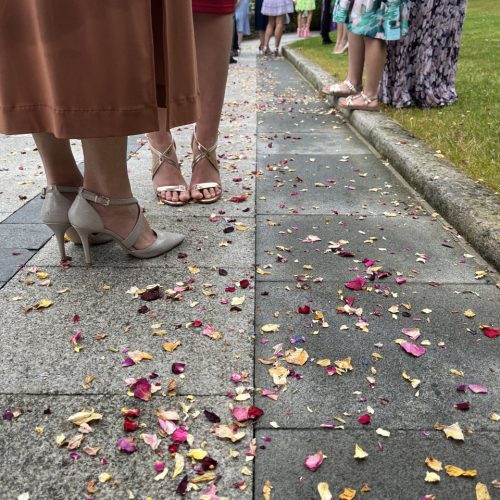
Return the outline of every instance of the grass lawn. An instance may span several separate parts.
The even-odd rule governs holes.
[[[499,156],[500,128],[500,11],[497,0],[469,0],[462,38],[462,43],[459,59],[456,84],[459,100],[451,106],[443,108],[423,109],[414,108],[398,110],[389,106],[384,106],[384,112],[397,121],[405,128],[428,143],[434,150],[438,151],[474,179],[483,182],[495,191],[500,192],[500,167]],[[344,79],[347,73],[347,55],[332,55],[330,45],[322,46],[320,36],[296,42],[292,47],[340,80]]]

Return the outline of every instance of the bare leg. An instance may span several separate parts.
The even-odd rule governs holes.
[[[196,135],[199,142],[208,149],[217,142],[219,125],[223,106],[228,70],[228,62],[233,30],[233,24],[232,15],[218,15],[194,13],[195,36],[200,89],[201,95],[201,114],[196,124]],[[191,185],[206,182],[215,182],[220,183],[220,175],[212,166],[208,160],[204,159],[197,164],[192,173]],[[191,189],[191,194],[194,199],[212,198],[221,193],[217,187],[201,191]],[[199,152],[197,147],[193,144],[193,154],[197,156]]]
[[[343,51],[348,44],[348,34],[347,25],[343,23],[342,26],[342,27],[341,47],[340,47]]]
[[[364,36],[365,50],[365,94],[372,99],[377,99],[379,84],[383,73],[386,57],[386,42],[383,40],[365,37]]]
[[[238,46],[241,51],[241,48],[244,35],[244,33],[242,32],[238,32]]]
[[[35,133],[33,137],[42,160],[44,167],[48,185],[53,185],[75,187],[79,187],[83,185],[83,178],[77,166],[71,150],[70,141],[67,139],[58,139],[53,135],[49,133]]]
[[[269,45],[270,40],[275,30],[276,20],[276,16],[269,16],[268,18],[268,22],[265,33],[264,42],[264,48],[267,52],[268,51],[270,50]]]
[[[153,181],[153,185],[155,189],[161,186],[177,186],[182,185],[187,186],[180,169],[164,161],[154,176]],[[172,137],[169,131],[162,131],[147,134],[150,145],[158,151],[163,152],[167,149],[172,142]],[[184,192],[169,192],[163,191],[159,193],[162,200],[177,202],[187,202],[191,199],[188,191]],[[160,107],[158,111],[159,117],[159,123],[162,124],[166,123],[166,110]],[[167,156],[175,162],[177,162],[177,156],[173,148]],[[153,154],[153,161],[157,162],[157,155]]]
[[[262,50],[265,48],[265,31],[260,31],[258,32],[259,34],[260,45],[259,49]]]
[[[348,59],[349,63],[347,79],[356,87],[361,87],[362,81],[363,69],[365,61],[365,48],[364,37],[348,32],[349,50]]]
[[[347,43],[347,37],[348,33],[346,24],[344,23],[337,23],[337,34],[336,43],[335,47],[333,51],[334,53],[339,54],[343,52]]]
[[[284,23],[285,17],[286,16],[282,15],[280,16],[276,16],[275,38],[275,45],[277,52],[279,49],[281,40],[284,29]]]
[[[303,32],[303,27],[302,23],[303,19],[302,16],[302,12],[297,12],[297,27],[298,31],[297,34],[298,36],[302,36]]]
[[[307,32],[309,32],[312,19],[313,12],[312,11],[308,11],[306,24],[306,28]]]
[[[85,188],[96,193],[112,198],[130,198],[132,194],[127,171],[126,154],[127,137],[119,137],[115,138],[82,139],[82,143],[85,161],[84,184]],[[129,234],[135,224],[139,208],[133,205],[113,206],[92,205],[101,216],[106,227],[125,237]],[[154,242],[155,236],[146,221],[140,236],[134,246],[138,249],[146,248]]]

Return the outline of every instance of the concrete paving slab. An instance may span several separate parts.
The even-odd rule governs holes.
[[[362,262],[366,259],[376,261],[373,265],[393,274],[385,279],[385,285],[394,286],[396,277],[403,277],[411,283],[433,281],[463,283],[477,283],[476,272],[484,269],[484,262],[477,263],[462,245],[457,235],[443,227],[440,221],[427,216],[410,216],[403,213],[395,217],[377,216],[362,217],[358,216],[257,216],[257,263],[261,266],[273,265],[266,269],[272,274],[259,276],[259,280],[270,281],[292,281],[296,275],[306,274],[320,276],[326,280],[342,282],[351,280],[354,272],[364,276],[369,268]],[[351,252],[351,256],[336,255],[329,242],[337,243],[341,240],[347,242],[337,249]],[[311,234],[322,240],[314,243],[303,243]],[[485,282],[494,283],[493,277],[487,276]],[[303,266],[313,266],[306,270]]]
[[[15,212],[2,223],[9,224],[43,224],[41,217],[41,209],[43,204],[43,200],[38,196],[26,203]]]
[[[35,253],[35,252],[21,248],[0,248],[0,281],[5,282],[11,279],[28,261]]]
[[[6,219],[11,215],[11,212],[0,212],[0,222],[2,222]]]
[[[220,273],[218,268],[210,271],[155,269],[83,269],[37,268],[48,273],[48,277],[39,278],[28,270],[1,290],[0,299],[3,321],[10,326],[2,334],[2,362],[0,374],[4,381],[2,393],[74,393],[81,385],[85,374],[97,377],[87,392],[106,394],[121,394],[125,390],[124,378],[143,376],[155,371],[160,377],[176,378],[180,394],[226,394],[231,373],[251,369],[253,362],[253,288],[237,289],[232,293],[224,290],[245,278],[252,281],[253,270],[232,267]],[[192,281],[190,289],[179,293],[176,300],[164,298],[149,302],[134,298],[126,292],[133,287],[143,287],[158,283],[170,290],[182,282]],[[125,356],[123,349],[150,353],[155,359],[130,367],[122,367]],[[43,298],[54,302],[50,308],[24,314],[22,309],[38,303]],[[186,370],[184,376],[174,376],[171,370],[172,362],[186,362]],[[83,351],[75,353],[70,338],[81,331]],[[166,340],[183,342],[181,346],[171,354],[161,347]],[[223,336],[215,341],[203,333],[209,325]],[[230,305],[235,297],[246,299],[239,307]],[[198,320],[203,322],[203,327],[185,325]],[[49,278],[52,286],[40,286]],[[137,312],[146,305],[149,312]],[[34,285],[25,284],[28,279],[34,281]],[[74,314],[81,318],[74,324]]]
[[[498,478],[498,465],[493,458],[499,445],[499,432],[479,432],[466,437],[465,444],[445,440],[443,433],[431,430],[428,436],[416,431],[394,431],[388,439],[378,436],[373,432],[350,432],[319,430],[312,431],[266,430],[257,433],[257,444],[266,448],[258,450],[255,467],[256,473],[256,498],[261,496],[264,483],[267,479],[273,484],[272,496],[273,500],[294,500],[320,498],[316,486],[321,482],[328,482],[333,498],[339,498],[346,487],[357,491],[356,498],[412,500],[429,495],[444,499],[476,499],[475,488],[478,482],[486,484],[492,498],[498,498],[498,492],[490,483]],[[441,482],[431,484],[424,481],[427,471],[432,472],[425,464],[425,459],[430,456],[437,458],[445,465],[455,465],[464,469],[477,469],[478,474],[476,478],[448,477],[444,471],[440,472]],[[321,450],[327,457],[316,472],[310,472],[303,464],[306,457]],[[359,444],[369,455],[365,460],[353,459],[355,444]],[[364,496],[360,490],[366,483],[370,489]],[[271,442],[264,441],[263,437],[269,437]]]
[[[247,216],[234,218],[219,215],[211,219],[209,211],[204,217],[188,217],[181,213],[172,212],[168,206],[153,206],[146,216],[155,229],[182,233],[187,237],[182,244],[165,255],[153,259],[139,260],[128,255],[116,244],[110,243],[92,248],[93,267],[106,268],[112,261],[114,267],[146,269],[150,268],[171,269],[185,269],[187,265],[195,265],[201,268],[209,268],[222,263],[226,268],[243,267],[252,267],[255,260],[255,227],[254,219]],[[60,259],[55,237],[37,254],[32,263],[39,266],[56,266]],[[86,267],[82,246],[67,242],[66,247],[67,254],[73,257],[72,267]]]
[[[258,124],[258,131],[260,134],[264,133],[268,135],[271,133],[287,132],[294,133],[298,131],[321,132],[330,134],[342,131],[346,134],[354,135],[350,130],[342,126],[342,119],[332,114],[316,113],[312,113],[305,111],[292,109],[291,111],[279,112],[271,112],[273,111],[259,113]]]
[[[290,152],[281,154],[260,154],[258,160],[258,168],[265,174],[257,179],[257,214],[301,214],[305,215],[316,214],[381,214],[392,211],[398,212],[413,211],[415,206],[419,205],[412,192],[403,186],[397,179],[375,156],[370,154],[354,155],[344,158],[340,155],[296,154]]]
[[[46,243],[53,233],[51,231],[47,226],[40,224],[8,224],[2,223],[0,226],[0,248],[9,249],[23,248],[28,249],[39,249]]]
[[[0,446],[9,452],[0,456],[0,486],[4,500],[18,500],[19,494],[28,493],[30,499],[72,500],[87,498],[118,500],[137,498],[173,499],[178,497],[175,490],[186,473],[190,479],[197,476],[190,459],[185,458],[185,471],[176,478],[172,478],[174,467],[173,455],[166,450],[172,438],[160,436],[160,429],[155,412],[159,408],[178,411],[183,417],[180,402],[191,407],[187,417],[182,418],[194,438],[193,448],[204,446],[209,455],[218,462],[215,472],[219,479],[217,485],[219,495],[232,499],[251,498],[252,478],[240,472],[246,466],[251,473],[253,463],[245,461],[245,449],[250,445],[251,429],[247,429],[245,438],[234,444],[216,437],[210,431],[212,425],[203,414],[204,409],[217,413],[225,424],[230,422],[230,413],[227,407],[228,398],[204,397],[191,400],[161,396],[157,392],[148,403],[124,396],[65,396],[53,397],[25,396],[0,396],[2,412],[9,408],[18,408],[26,411],[16,419],[1,422]],[[83,443],[72,458],[71,452],[56,445],[56,436],[64,434],[70,438],[77,434],[78,428],[66,420],[73,414],[91,406],[104,416],[100,422],[90,422],[93,432],[85,436]],[[122,407],[141,409],[139,421],[144,427],[128,435],[134,435],[139,451],[129,455],[117,450],[116,441],[125,436],[121,412]],[[162,439],[156,453],[139,438],[141,433],[155,434]],[[169,471],[165,479],[156,481],[155,461],[163,461]],[[197,498],[208,487],[208,483],[199,483],[200,489],[187,494],[186,498]],[[101,448],[96,457],[89,456],[82,451],[85,445]],[[95,480],[96,494],[91,496],[86,489],[89,480]],[[113,478],[104,484],[97,479],[101,473],[109,473]],[[244,480],[247,486],[244,491],[234,488],[232,484]],[[182,443],[178,453],[185,457],[189,447]],[[229,448],[241,454],[234,459],[229,456]],[[44,430],[37,433],[36,428]]]
[[[351,292],[342,283],[313,285],[312,290],[299,290],[291,284],[286,290],[286,284],[259,283],[256,290],[257,304],[256,313],[256,387],[273,390],[273,382],[268,370],[272,367],[257,360],[272,358],[274,346],[282,344],[281,352],[302,347],[310,357],[305,366],[294,366],[284,361],[280,363],[302,375],[302,379],[289,378],[289,389],[281,393],[277,402],[262,396],[256,402],[265,410],[265,416],[259,422],[259,426],[267,426],[273,421],[286,428],[318,427],[336,417],[344,418],[348,429],[363,427],[356,420],[371,406],[374,412],[370,427],[417,429],[431,427],[438,421],[451,423],[458,421],[475,429],[498,429],[498,423],[490,420],[491,413],[500,405],[500,379],[494,375],[500,370],[500,348],[496,342],[481,333],[480,324],[498,324],[500,307],[500,292],[495,286],[450,284],[437,287],[415,284],[369,292]],[[394,340],[399,339],[411,340],[402,332],[402,328],[420,328],[421,337],[417,342],[428,341],[426,354],[417,358],[406,353]],[[353,371],[340,376],[329,376],[326,367],[319,366],[315,361],[328,359],[333,363],[351,356]],[[361,316],[336,313],[336,308],[346,304],[337,297],[337,290],[354,299],[353,308],[362,308]],[[325,328],[310,315],[298,314],[298,306],[307,305],[323,313],[329,327]],[[488,387],[488,394],[460,393],[455,389],[461,384],[479,384]],[[279,332],[263,334],[260,327],[267,324],[281,324]],[[411,377],[421,381],[418,393],[402,375],[403,370]],[[470,402],[470,411],[458,411],[453,405],[465,401]],[[389,308],[398,306],[400,313],[390,314]],[[476,317],[468,319],[464,313],[470,309]],[[299,343],[291,342],[297,336]]]

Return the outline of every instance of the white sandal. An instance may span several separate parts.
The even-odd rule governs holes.
[[[322,88],[322,93],[327,95],[331,95],[335,97],[346,97],[352,95],[358,94],[359,91],[347,78],[344,82],[326,86]],[[347,91],[343,88],[344,84],[349,90]]]

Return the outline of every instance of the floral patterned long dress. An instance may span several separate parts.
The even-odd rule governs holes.
[[[346,23],[349,31],[357,35],[386,40],[398,40],[407,34],[408,30],[408,0],[336,0],[335,9],[333,20],[340,23]]]
[[[410,34],[405,39],[393,44],[388,44],[387,60],[379,95],[383,102],[399,108],[412,106],[427,107],[450,105],[458,99],[455,87],[456,67],[459,53],[461,33],[466,9],[466,0],[442,0],[438,3],[434,0],[410,0]]]

